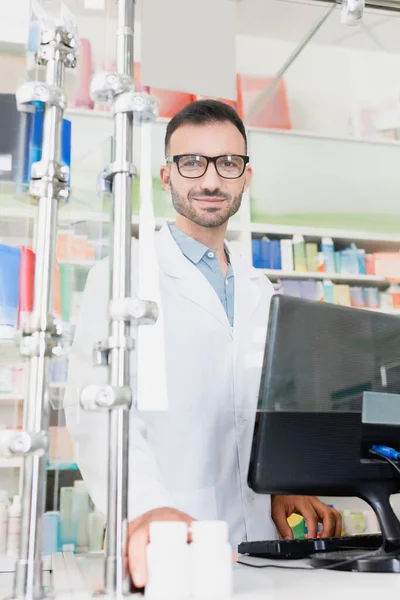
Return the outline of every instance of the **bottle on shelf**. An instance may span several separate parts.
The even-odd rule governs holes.
[[[7,546],[7,538],[8,516],[8,494],[6,490],[0,490],[0,556],[4,556],[6,554]]]
[[[89,506],[89,495],[85,483],[81,480],[74,481],[73,506],[73,513],[75,529],[76,549],[77,552],[82,553],[87,552],[88,548],[88,528]]]
[[[20,535],[21,507],[21,501],[20,496],[16,495],[13,499],[13,503],[9,506],[8,511],[8,520],[7,543],[7,555],[13,557],[17,556],[19,551]]]
[[[98,509],[96,509],[89,514],[88,521],[88,548],[89,552],[96,552],[101,551],[103,546],[104,530],[104,518]]]
[[[321,246],[322,252],[324,256],[324,262],[325,272],[331,273],[335,273],[335,256],[334,245],[333,240],[329,237],[323,237]]]

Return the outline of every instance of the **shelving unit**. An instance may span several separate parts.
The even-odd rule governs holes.
[[[335,273],[317,272],[304,272],[288,271],[265,269],[261,269],[271,281],[276,281],[280,279],[288,279],[305,280],[309,279],[318,280],[329,280],[336,282],[347,283],[357,285],[370,285],[384,289],[389,286],[389,281],[385,278],[369,275],[351,275]]]

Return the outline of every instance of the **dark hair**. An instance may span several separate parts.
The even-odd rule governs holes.
[[[165,138],[165,153],[167,154],[171,136],[178,128],[186,124],[203,125],[214,123],[229,122],[233,124],[240,132],[245,140],[246,151],[247,153],[247,138],[245,128],[243,122],[233,107],[218,100],[205,99],[196,101],[187,105],[170,120],[167,127]]]

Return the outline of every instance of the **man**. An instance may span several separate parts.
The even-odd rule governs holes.
[[[146,582],[145,549],[150,521],[156,520],[224,519],[228,522],[233,547],[245,540],[272,539],[276,534],[275,525],[281,537],[292,537],[286,518],[295,511],[305,516],[310,536],[316,537],[318,522],[322,522],[324,535],[340,535],[341,523],[339,514],[315,498],[276,496],[272,499],[254,494],[246,484],[270,299],[274,290],[268,279],[235,255],[224,241],[229,218],[238,211],[243,194],[250,184],[252,173],[247,154],[247,140],[243,123],[232,108],[218,101],[204,100],[188,105],[168,123],[165,142],[166,163],[161,169],[161,181],[171,196],[177,215],[174,225],[164,227],[157,236],[161,294],[164,314],[165,344],[169,410],[163,413],[130,413],[130,479],[129,502],[130,567],[136,585],[140,587]],[[94,268],[89,276],[75,338],[66,397],[68,425],[76,443],[77,459],[93,499],[102,511],[106,511],[107,417],[103,414],[83,414],[76,409],[79,388],[88,383],[106,383],[106,374],[90,367],[93,344],[107,333],[107,266],[105,262]]]

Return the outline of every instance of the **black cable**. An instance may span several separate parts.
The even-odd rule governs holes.
[[[241,565],[259,569],[270,568],[292,570],[306,570],[310,571],[321,570],[326,570],[333,569],[350,564],[359,560],[368,559],[372,559],[377,561],[384,560],[392,556],[400,555],[400,549],[381,555],[376,554],[381,551],[379,550],[375,551],[374,553],[362,554],[346,560],[333,563],[329,565],[318,567],[292,567],[284,565],[267,564],[261,565],[257,565],[241,561],[237,561],[237,564],[241,564]]]
[[[400,468],[398,464],[394,461],[388,457],[378,452],[373,450],[369,450],[369,453],[382,459],[386,461],[392,465],[399,474],[400,474]]]

